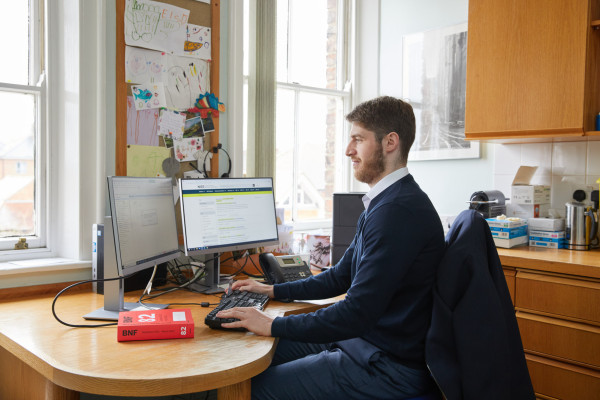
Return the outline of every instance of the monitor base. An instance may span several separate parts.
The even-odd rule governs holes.
[[[143,306],[137,303],[124,302],[124,309],[119,311],[111,310],[107,310],[103,307],[96,310],[83,316],[84,319],[91,320],[105,320],[118,321],[119,312],[124,311],[142,311],[147,310],[149,311],[157,309],[165,309],[170,305],[166,304],[162,304],[146,303]]]

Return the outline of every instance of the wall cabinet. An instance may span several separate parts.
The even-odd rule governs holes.
[[[503,143],[524,138],[552,141],[556,137],[576,140],[581,137],[599,135],[595,130],[595,117],[600,111],[600,31],[596,29],[600,18],[600,0],[470,0],[469,4],[466,97],[465,134],[467,139],[492,139]]]

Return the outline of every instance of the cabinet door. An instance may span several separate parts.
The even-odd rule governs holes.
[[[469,4],[465,132],[468,139],[537,137],[583,135],[586,40],[589,25],[588,0],[470,0]]]

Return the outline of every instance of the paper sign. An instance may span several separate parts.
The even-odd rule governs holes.
[[[166,158],[170,157],[170,149],[168,149],[163,147],[155,146],[127,145],[127,176],[150,177],[165,176],[164,172],[162,169],[162,163]]]
[[[126,45],[141,47],[162,51],[169,53],[178,52],[183,48],[187,35],[187,24],[189,17],[190,11],[182,8],[163,3],[147,0],[127,0],[125,10],[125,41]]]
[[[202,138],[193,137],[191,138],[184,138],[180,140],[174,140],[174,144],[175,158],[181,162],[188,161],[193,161],[198,159],[198,155],[203,149]]]
[[[159,145],[157,132],[159,115],[159,109],[139,110],[141,111],[136,110],[132,96],[127,96],[127,144],[154,146]]]
[[[186,117],[186,113],[181,113],[174,111],[163,109],[161,112],[159,120],[159,127],[158,134],[162,136],[168,137],[174,139],[181,139],[183,136]]]
[[[134,100],[134,103],[137,110],[154,109],[152,108],[166,107],[165,91],[162,83],[157,83],[153,84],[133,85],[131,88]]]
[[[210,90],[210,85],[209,68],[208,63],[204,60],[183,56],[169,56],[167,59],[167,77],[164,81],[166,86],[166,93],[167,107],[171,109],[180,110],[186,110],[194,106],[195,101],[200,95]]]
[[[166,54],[162,52],[126,46],[125,51],[125,75],[126,82],[139,84],[148,83],[163,82],[166,77]]]
[[[207,60],[211,60],[211,28],[192,24],[187,24],[187,39],[185,43],[184,50],[187,55]]]

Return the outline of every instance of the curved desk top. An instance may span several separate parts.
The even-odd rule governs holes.
[[[158,396],[197,392],[228,386],[247,380],[266,369],[270,363],[276,344],[276,338],[262,337],[246,332],[236,332],[210,329],[204,323],[205,316],[212,309],[193,305],[174,305],[169,308],[189,308],[192,312],[195,328],[195,337],[191,339],[181,339],[117,342],[116,326],[96,328],[72,328],[62,325],[54,319],[51,310],[52,296],[44,296],[0,303],[0,346],[58,386],[75,391],[97,394],[125,396]],[[86,321],[81,316],[103,306],[103,296],[88,292],[61,295],[56,305],[56,313],[63,321],[74,324],[96,324],[104,321]],[[273,315],[309,312],[335,301],[283,303],[272,301],[267,305],[266,311]],[[157,298],[154,302],[175,303],[199,303],[203,301],[218,303],[218,297],[198,294],[185,291],[179,291]],[[140,292],[133,296],[126,294],[125,301],[136,302]]]

